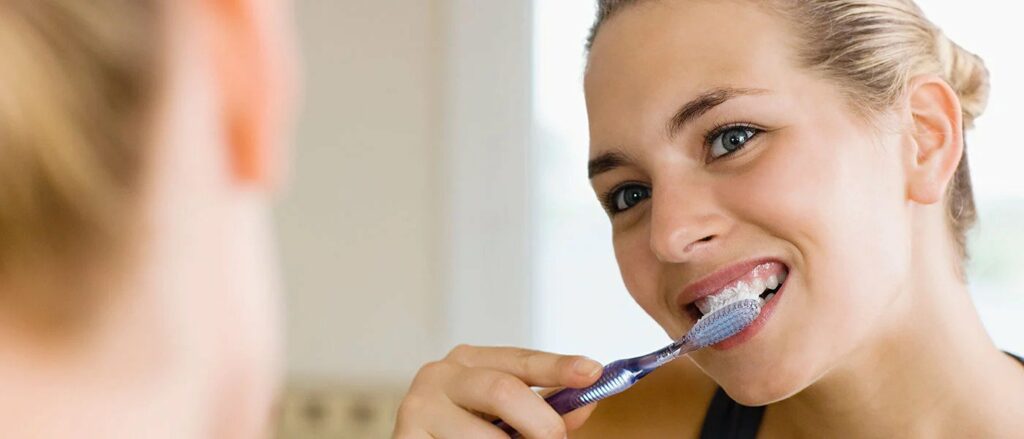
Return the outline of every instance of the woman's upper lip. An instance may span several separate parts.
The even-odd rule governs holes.
[[[705,276],[699,280],[692,283],[685,287],[681,293],[677,296],[677,303],[681,306],[686,306],[706,296],[714,294],[720,291],[737,279],[742,277],[754,270],[757,266],[771,262],[781,262],[773,258],[761,258],[757,259],[752,259],[727,266]]]

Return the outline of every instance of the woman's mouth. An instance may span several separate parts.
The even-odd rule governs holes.
[[[744,277],[735,281],[717,293],[709,295],[690,303],[688,307],[695,311],[698,319],[704,315],[712,313],[731,303],[744,299],[752,299],[757,298],[761,300],[763,304],[772,298],[778,291],[786,278],[787,272],[781,264],[766,263],[758,266]]]
[[[788,275],[789,270],[782,262],[765,260],[738,264],[719,271],[692,285],[680,296],[680,302],[684,304],[684,310],[695,322],[705,315],[712,313],[729,304],[744,299],[760,299],[765,308],[782,289]]]

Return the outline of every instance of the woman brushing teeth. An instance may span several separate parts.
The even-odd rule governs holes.
[[[686,288],[678,297],[678,301],[695,323],[702,317],[724,308],[726,305],[745,299],[760,299],[762,304],[760,315],[757,320],[741,332],[713,347],[720,349],[726,349],[742,342],[753,336],[765,323],[771,315],[777,303],[771,299],[780,294],[788,272],[783,264],[775,261],[765,262],[753,261],[734,265],[712,274]]]
[[[962,269],[966,257],[965,234],[975,215],[963,135],[986,106],[987,72],[979,59],[950,41],[910,0],[661,0],[601,0],[584,78],[591,137],[589,172],[592,186],[611,220],[616,259],[631,297],[675,340],[685,335],[702,315],[733,301],[756,296],[764,302],[759,318],[739,334],[659,370],[629,391],[561,418],[529,387],[584,387],[598,379],[599,365],[582,358],[510,348],[458,347],[446,358],[422,367],[397,418],[396,437],[508,437],[489,422],[485,415],[500,417],[526,436],[542,438],[581,437],[1020,437],[1024,429],[1024,364],[993,346],[973,306]]]

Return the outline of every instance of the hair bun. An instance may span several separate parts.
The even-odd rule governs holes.
[[[981,116],[987,106],[990,88],[989,72],[983,60],[977,55],[961,47],[951,40],[944,34],[939,32],[937,37],[938,47],[938,54],[945,78],[958,95],[961,102],[965,128],[973,127],[975,119]]]

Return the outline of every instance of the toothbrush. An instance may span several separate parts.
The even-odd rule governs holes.
[[[684,337],[664,348],[643,356],[615,361],[604,367],[601,378],[594,384],[588,387],[579,389],[565,388],[546,397],[545,401],[561,415],[622,392],[633,386],[636,382],[661,366],[685,354],[720,342],[740,332],[754,321],[760,312],[762,302],[758,299],[743,299],[725,306],[718,310],[701,318],[697,323]],[[492,422],[512,437],[518,437],[518,433],[510,426],[499,419]]]

